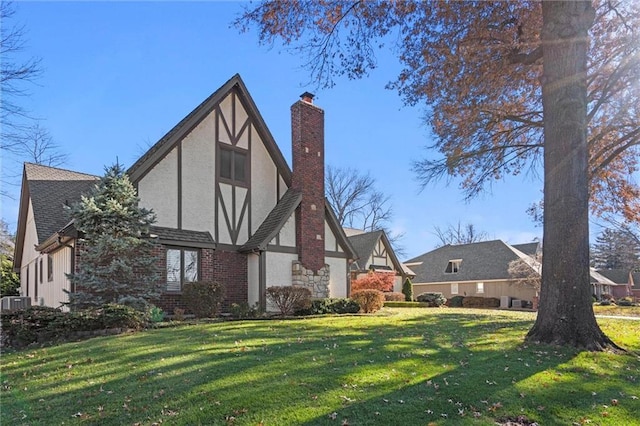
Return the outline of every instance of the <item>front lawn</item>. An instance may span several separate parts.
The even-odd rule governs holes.
[[[412,309],[386,308],[376,315],[328,317],[287,320],[221,322],[179,326],[2,354],[0,423],[16,425],[90,424],[113,425],[157,424],[186,425],[330,425],[450,424],[487,425],[519,419],[522,424],[535,421],[542,425],[563,424],[634,425],[639,424],[640,400],[640,321],[598,319],[607,334],[632,352],[622,355],[607,353],[584,353],[554,347],[522,344],[524,336],[534,321],[533,313],[475,310],[454,308]]]
[[[616,305],[602,306],[597,303],[593,305],[594,313],[597,315],[624,316],[633,317],[640,317],[640,306],[618,306]]]

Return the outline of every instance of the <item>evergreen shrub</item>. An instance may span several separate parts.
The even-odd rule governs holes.
[[[420,294],[416,297],[416,301],[420,302],[427,303],[429,307],[437,307],[441,306],[445,304],[447,300],[442,293],[438,292],[428,292]]]

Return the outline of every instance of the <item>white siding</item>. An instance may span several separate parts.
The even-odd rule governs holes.
[[[70,283],[66,276],[66,274],[71,272],[71,248],[64,247],[51,254],[53,261],[53,280],[48,282],[48,264],[47,255],[42,255],[44,270],[43,281],[39,286],[39,297],[42,299],[44,306],[61,307],[62,303],[68,302],[68,296],[63,290],[70,290]]]
[[[326,257],[324,262],[330,265],[330,284],[329,289],[331,298],[343,298],[347,297],[347,263],[346,259],[342,258]]]
[[[140,198],[140,205],[146,208],[153,209],[157,216],[157,221],[155,225],[159,226],[177,228],[177,222],[178,176],[177,151],[175,148],[156,165],[138,184],[138,194]]]
[[[30,268],[29,275],[30,287],[28,293],[32,298],[32,304],[35,304],[33,283],[35,282],[33,266],[33,261],[38,258],[39,254],[34,247],[38,244],[38,240],[31,200],[29,200],[27,214],[25,233],[22,256],[21,267],[21,275],[20,273],[21,285],[20,292],[22,296],[27,296],[27,276],[26,269]]]
[[[227,244],[232,244],[231,237],[229,232],[227,223],[222,208],[222,204],[220,204],[218,211],[218,215],[217,219],[219,234],[218,243]],[[227,210],[227,214],[229,215],[229,223],[233,224],[233,218],[231,213],[232,207],[232,186],[227,184],[219,184],[222,199],[224,200],[224,204]]]
[[[292,267],[293,261],[299,259],[297,254],[266,252],[262,255],[266,255],[266,287],[275,286],[287,286],[292,284]]]
[[[328,223],[325,220],[325,250],[330,251],[337,251],[337,247],[338,247],[336,238],[331,229]]]
[[[215,171],[215,115],[211,113],[182,141],[182,229],[208,231],[214,236]]]
[[[250,204],[242,217],[240,222],[240,217],[242,213],[242,209],[248,196],[248,189],[240,187],[235,187],[235,221],[239,230],[238,236],[236,244],[241,245],[247,241],[249,237],[249,212]]]
[[[229,144],[231,144],[231,140],[228,133],[225,128],[223,121],[223,117],[226,122],[229,132],[233,132],[232,123],[232,96],[230,93],[226,98],[220,102],[220,108],[222,115],[219,119],[219,141]]]

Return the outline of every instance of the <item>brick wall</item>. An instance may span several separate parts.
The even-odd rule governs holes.
[[[238,303],[247,302],[248,298],[247,263],[247,256],[237,252],[220,251],[211,249],[201,249],[200,266],[200,280],[205,281],[215,281],[225,285],[226,295],[222,308],[223,311],[227,311],[232,303]],[[190,314],[189,308],[182,300],[180,293],[164,293],[157,305],[167,313],[173,314],[175,308],[185,309],[185,313]],[[159,255],[159,263],[161,266],[161,271],[166,271],[166,251],[164,247]],[[163,282],[166,282],[166,273],[163,273],[162,278]]]
[[[302,99],[291,106],[292,126],[292,149],[293,165],[292,188],[301,190],[303,195],[296,219],[296,241],[301,262],[307,269],[318,271],[324,267],[324,250],[325,246],[324,223],[324,111],[311,103],[312,95],[305,93]]]

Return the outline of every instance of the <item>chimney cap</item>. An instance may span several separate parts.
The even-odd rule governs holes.
[[[305,91],[301,96],[300,94],[301,99],[306,102],[313,103],[313,99],[315,95],[307,91]]]

